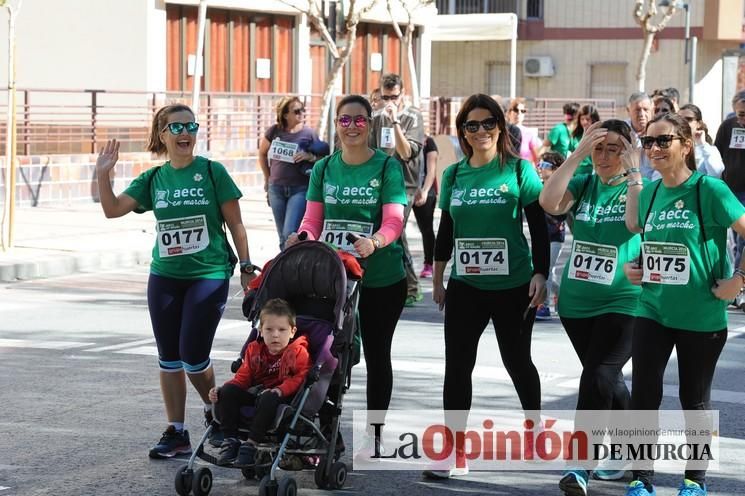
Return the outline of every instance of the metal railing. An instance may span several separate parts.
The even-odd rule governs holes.
[[[176,102],[190,103],[192,95],[185,93],[87,90],[19,89],[17,93],[17,154],[22,155],[81,154],[95,153],[107,139],[115,138],[121,142],[123,152],[140,152],[145,149],[152,117],[157,109],[163,105]],[[202,94],[200,104],[200,146],[207,151],[224,154],[254,155],[258,147],[259,137],[276,121],[275,106],[281,94],[207,92]],[[602,119],[616,116],[616,104],[614,100],[537,98],[528,100],[525,125],[538,128],[540,135],[545,135],[552,126],[563,120],[562,105],[568,101],[577,101],[580,105],[590,103],[598,107]],[[421,106],[425,128],[430,135],[455,134],[455,117],[463,101],[462,97],[430,97],[422,99]],[[314,128],[319,119],[322,95],[300,96],[308,110],[307,124]],[[5,115],[7,108],[7,90],[0,92],[0,115]],[[0,123],[0,151],[5,149],[5,121]]]

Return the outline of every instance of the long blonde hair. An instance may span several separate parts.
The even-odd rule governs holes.
[[[298,96],[286,96],[281,98],[278,102],[276,106],[276,124],[282,129],[286,129],[287,125],[287,121],[284,114],[288,113],[290,105],[295,102],[297,102],[303,105],[303,103]]]

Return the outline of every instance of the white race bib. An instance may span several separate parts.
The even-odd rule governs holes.
[[[395,148],[396,144],[395,132],[393,128],[383,127],[381,130],[380,148],[390,149]]]
[[[272,141],[268,154],[268,159],[290,163],[294,163],[294,156],[298,149],[298,143],[284,142],[276,139]]]
[[[157,222],[157,242],[160,258],[184,255],[190,255],[201,251],[205,249],[209,246],[209,237],[205,215],[200,215],[196,216],[180,218],[161,221]]]
[[[734,149],[745,149],[745,128],[733,128],[732,130],[731,139],[730,143],[729,148]]]
[[[690,278],[690,256],[688,248],[684,245],[676,243],[642,242],[643,282],[674,285],[684,285],[688,283]]]
[[[569,279],[579,280],[606,285],[611,285],[613,282],[618,262],[618,250],[616,246],[598,244],[574,240],[569,261],[569,266],[568,275]]]
[[[456,271],[457,275],[509,275],[508,243],[506,239],[500,238],[488,238],[484,239],[472,238],[456,238],[455,243]]]
[[[357,236],[369,238],[373,233],[373,223],[353,221],[328,219],[324,221],[324,228],[321,234],[320,240],[334,245],[345,251],[355,255],[357,254],[352,243],[346,239],[348,232]]]

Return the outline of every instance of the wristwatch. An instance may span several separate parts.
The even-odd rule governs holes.
[[[380,239],[374,236],[372,236],[371,239],[376,250],[381,248],[381,243]]]
[[[261,269],[256,265],[252,264],[250,260],[246,261],[241,261],[240,264],[240,273],[243,274],[252,274]]]

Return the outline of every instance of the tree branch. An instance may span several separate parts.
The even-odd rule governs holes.
[[[398,23],[395,18],[392,7],[392,0],[387,0],[387,9],[389,13],[392,23],[393,28],[399,40],[404,40],[404,36],[402,32]],[[410,15],[409,20],[410,22]],[[407,12],[408,14],[408,9]]]

